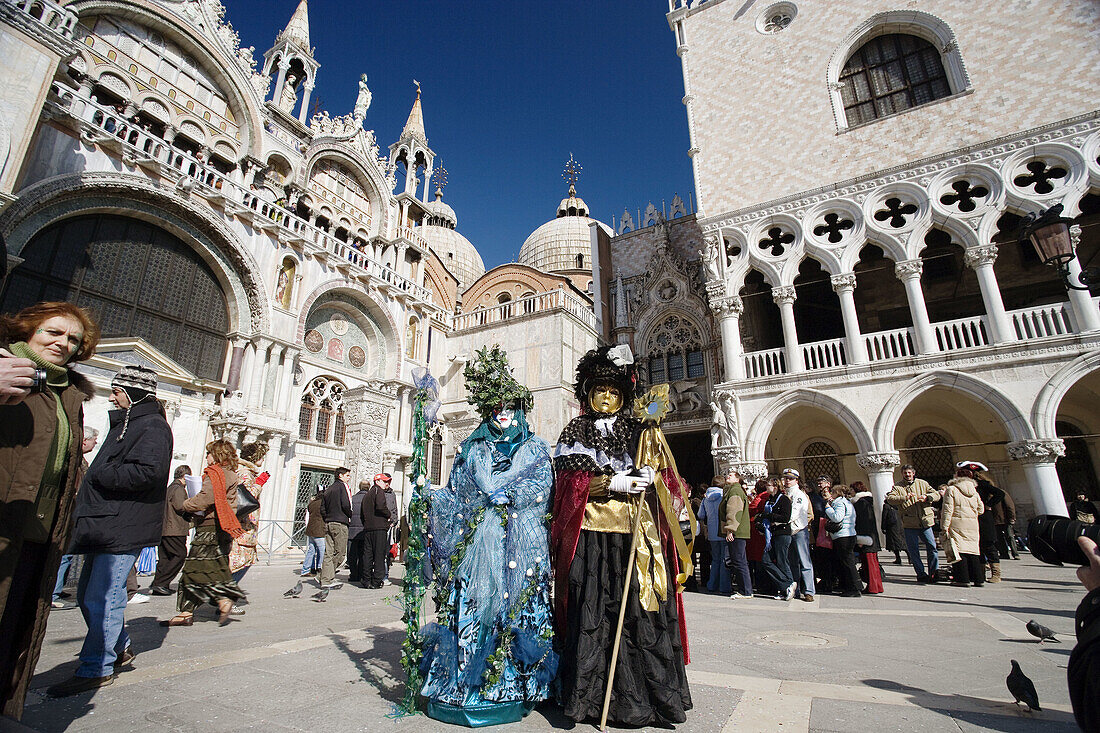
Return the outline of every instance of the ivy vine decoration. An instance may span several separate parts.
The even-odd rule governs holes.
[[[533,405],[533,398],[530,390],[519,383],[512,374],[506,352],[496,343],[491,347],[484,347],[475,352],[475,358],[466,365],[463,372],[468,394],[467,401],[474,406],[482,420],[488,419],[496,409],[515,403],[517,407],[529,412]]]

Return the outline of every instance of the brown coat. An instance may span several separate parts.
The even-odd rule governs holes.
[[[307,504],[307,522],[305,530],[308,537],[315,538],[325,537],[326,533],[326,525],[321,515],[322,500],[319,493]]]
[[[944,487],[944,495],[941,516],[941,524],[943,532],[950,542],[952,552],[948,552],[949,563],[958,560],[958,555],[965,554],[978,555],[980,550],[978,518],[986,509],[978,494],[976,481],[961,476],[953,479]]]
[[[923,479],[916,478],[912,484],[908,485],[903,484],[895,485],[884,500],[899,511],[904,529],[922,529],[934,526],[935,522],[935,512],[932,503],[940,499],[940,493],[934,489]]]
[[[187,498],[184,478],[173,481],[167,488],[162,527],[162,536],[169,537],[186,536],[190,528],[190,524],[182,507],[184,502]]]
[[[21,560],[24,540],[23,529],[34,507],[41,479],[57,425],[57,414],[54,400],[48,394],[34,393],[18,405],[0,405],[0,617],[5,612],[13,575]],[[67,547],[72,526],[72,514],[77,490],[83,477],[81,446],[83,438],[83,402],[93,397],[94,388],[84,377],[70,369],[70,386],[61,393],[61,401],[69,422],[68,471],[59,496],[57,509],[43,567],[34,594],[37,600],[33,610],[20,615],[14,623],[15,635],[0,641],[0,645],[13,644],[18,654],[13,668],[0,670],[0,705],[2,714],[16,718],[21,717],[25,695],[41,650],[58,567]]]
[[[214,494],[209,478],[204,475],[200,492],[195,496],[184,500],[182,507],[185,512],[191,513],[206,512],[203,516],[196,521],[196,527],[217,527]],[[236,508],[237,488],[239,480],[236,472],[227,470],[218,466],[223,472],[226,484],[226,495],[230,508]]]

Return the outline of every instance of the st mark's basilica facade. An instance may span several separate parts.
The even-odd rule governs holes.
[[[106,335],[96,357],[82,367],[101,390],[86,412],[89,426],[105,427],[109,376],[127,362],[155,368],[176,440],[174,462],[198,466],[211,437],[268,442],[265,544],[285,548],[301,530],[304,504],[337,465],[349,465],[356,480],[386,469],[407,498],[406,460],[412,455],[412,371],[426,366],[443,384],[443,422],[429,435],[428,468],[433,481],[445,480],[456,447],[477,423],[466,401],[461,368],[478,348],[499,342],[536,402],[531,425],[551,442],[577,410],[570,383],[579,356],[600,342],[629,343],[651,382],[669,382],[676,408],[664,426],[686,476],[697,482],[730,465],[755,478],[787,465],[847,482],[864,479],[880,497],[903,461],[934,482],[962,458],[983,461],[1026,514],[1065,510],[1066,491],[1099,498],[1100,310],[1095,292],[1072,288],[1019,239],[1023,217],[1061,203],[1078,248],[1067,275],[1072,283],[1100,245],[1100,134],[1095,91],[1100,85],[1100,7],[1075,1],[991,3],[987,14],[960,0],[742,3],[725,0],[670,0],[667,19],[682,67],[696,196],[600,222],[577,192],[577,167],[567,164],[565,196],[519,248],[516,261],[488,270],[443,197],[446,176],[429,144],[430,105],[417,88],[401,137],[388,145],[368,129],[372,94],[365,76],[348,114],[309,113],[317,74],[305,0],[262,57],[241,43],[218,0],[0,0],[0,225],[9,264],[0,306],[11,311],[43,299],[69,299],[94,311]]]

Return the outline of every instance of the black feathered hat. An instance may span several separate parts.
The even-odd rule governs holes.
[[[624,406],[632,405],[634,399],[643,392],[633,355],[628,345],[621,344],[614,346],[604,346],[591,350],[584,355],[578,363],[575,387],[575,395],[584,408],[588,409],[588,394],[594,386],[604,383],[611,383],[618,387],[622,393]]]

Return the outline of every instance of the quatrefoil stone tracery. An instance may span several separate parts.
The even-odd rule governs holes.
[[[876,221],[887,223],[891,228],[902,228],[907,224],[911,215],[917,213],[919,207],[915,204],[903,201],[898,197],[889,197],[883,203],[884,208],[878,210],[873,214]]]
[[[1056,188],[1055,180],[1060,185],[1065,182],[1059,180],[1068,177],[1068,171],[1061,166],[1049,164],[1045,160],[1037,159],[1026,164],[1027,173],[1021,173],[1013,178],[1013,184],[1020,188],[1031,188],[1037,194],[1049,194]]]
[[[855,224],[851,219],[835,212],[826,213],[821,224],[813,228],[814,235],[818,237],[826,237],[829,242],[833,244],[840,243],[846,237],[845,232],[854,229]]]
[[[788,246],[794,242],[795,237],[792,233],[785,231],[781,226],[773,226],[767,230],[767,236],[759,241],[759,247],[772,256],[778,257],[784,254]]]
[[[974,211],[981,200],[989,195],[989,189],[981,184],[974,185],[968,180],[962,179],[951,183],[952,193],[946,193],[940,197],[940,202],[948,206],[955,205],[960,212],[968,213]]]

